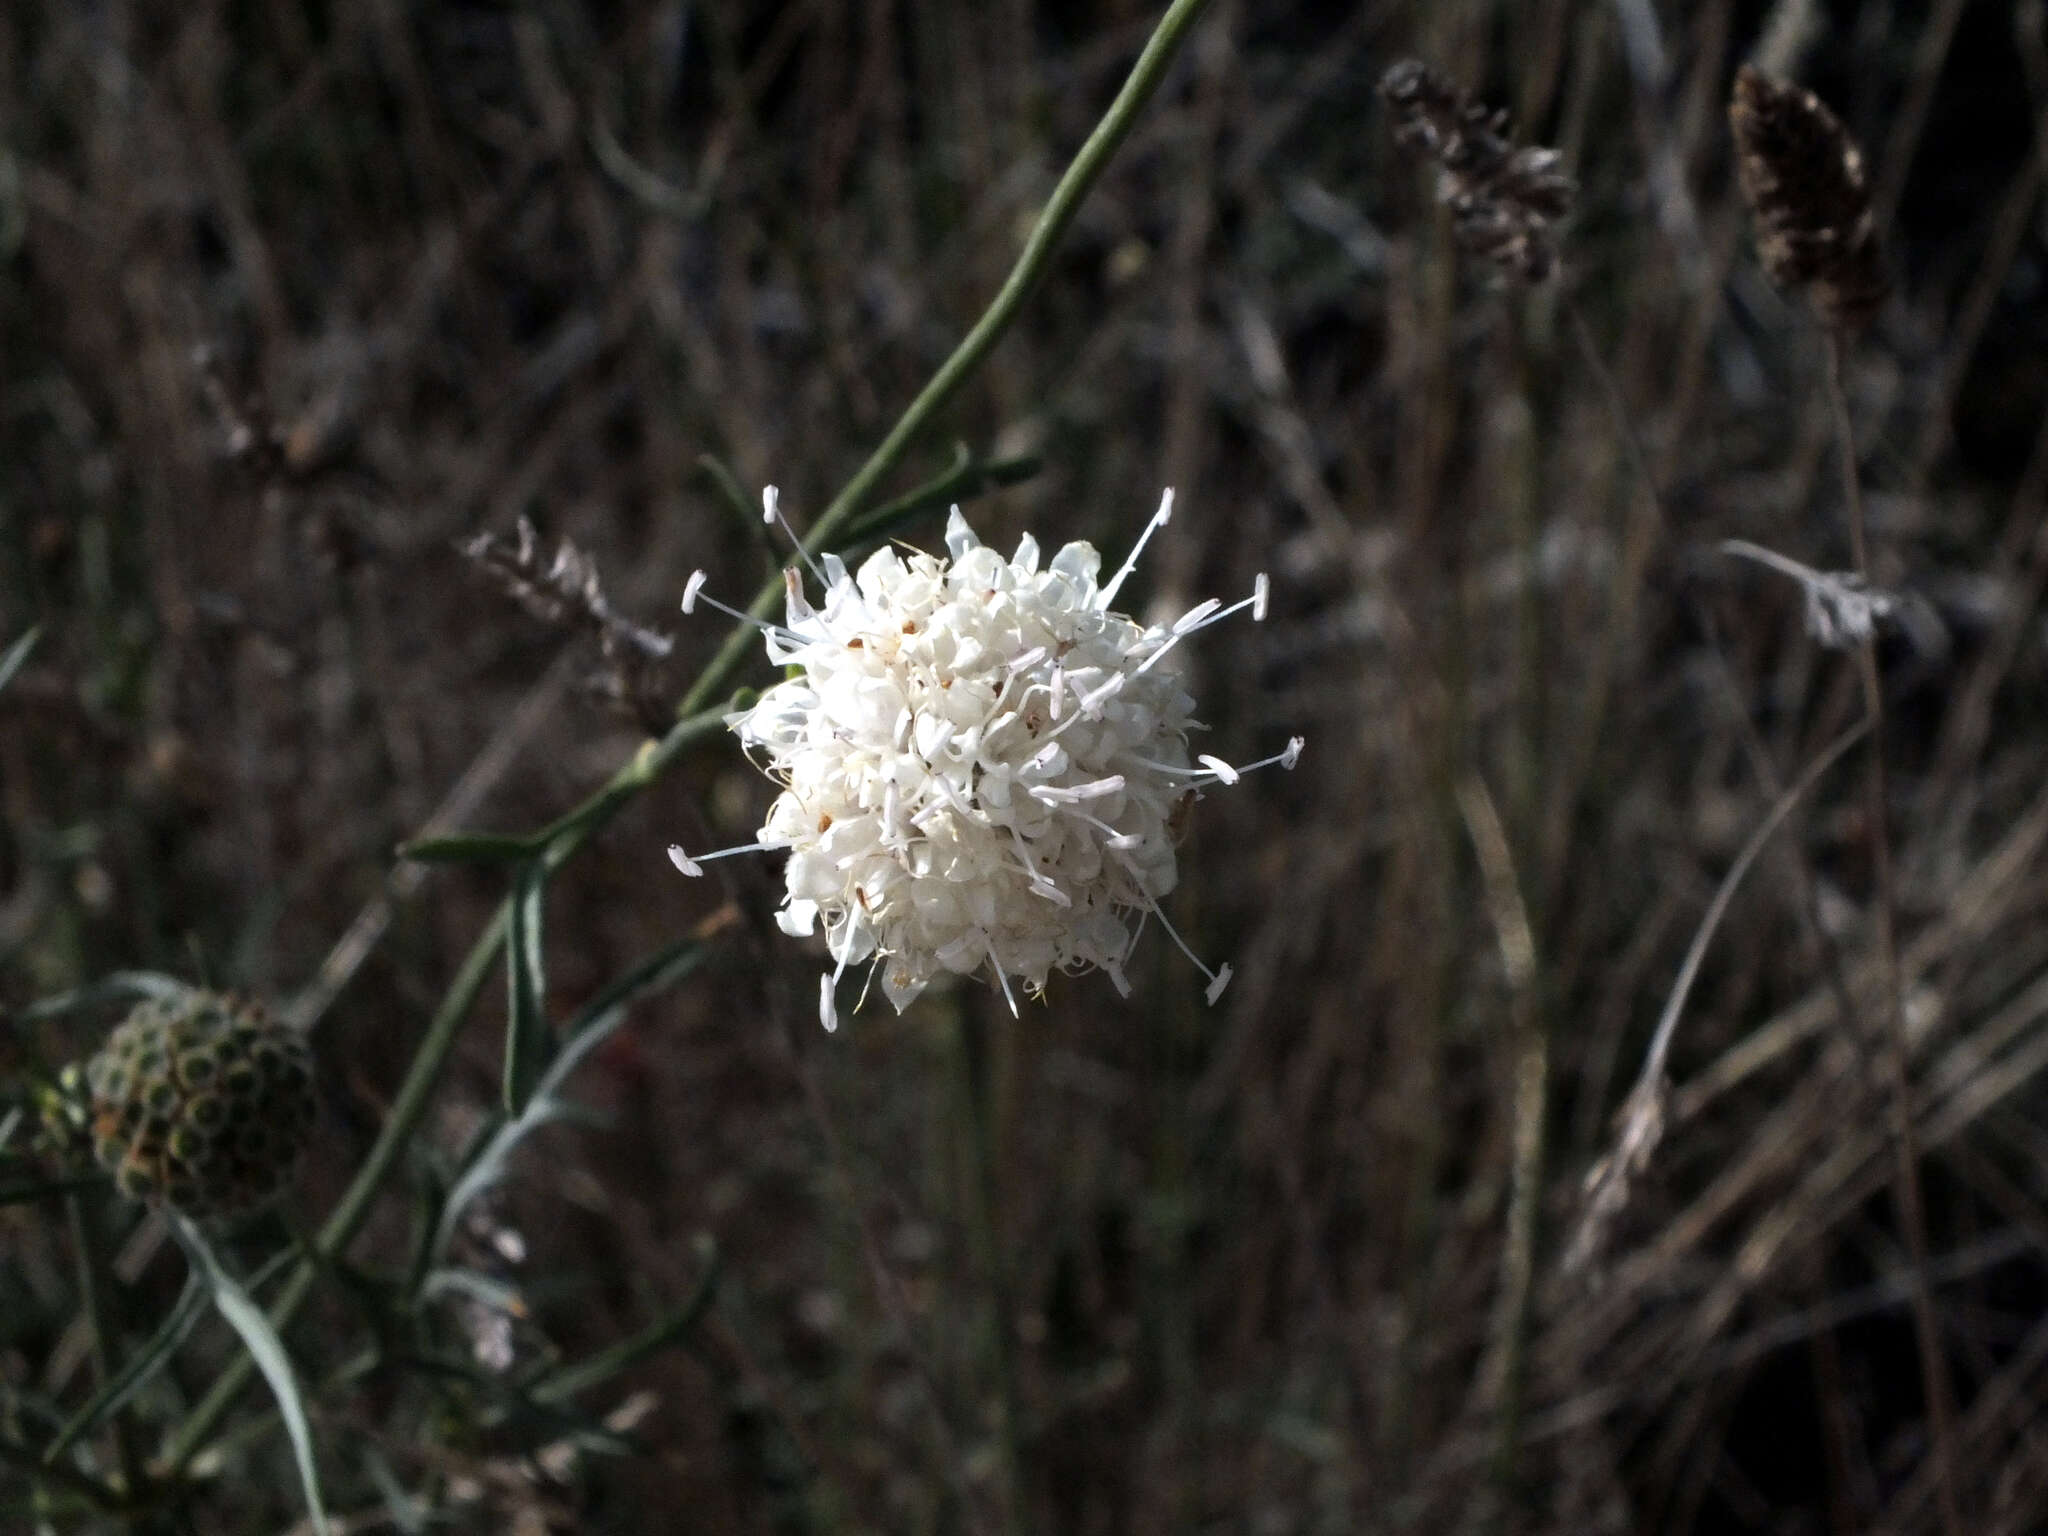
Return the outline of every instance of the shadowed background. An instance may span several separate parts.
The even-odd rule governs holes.
[[[1196,808],[1172,912],[1200,953],[1238,967],[1219,1007],[1157,932],[1122,1003],[1104,978],[1058,979],[1016,1025],[982,983],[816,1030],[810,953],[768,931],[775,863],[679,880],[661,850],[746,841],[772,793],[727,741],[696,750],[549,887],[548,961],[558,1016],[694,923],[724,922],[728,959],[641,1009],[577,1082],[608,1124],[550,1131],[474,1234],[531,1303],[512,1350],[587,1350],[638,1327],[697,1277],[699,1233],[724,1255],[716,1302],[687,1348],[638,1370],[640,1456],[547,1471],[495,1456],[455,1386],[407,1381],[324,1395],[315,1424],[335,1505],[376,1509],[373,1456],[475,1530],[1003,1530],[1002,1399],[1015,1394],[1024,1514],[1048,1532],[1938,1530],[1876,1045],[1840,1020],[1826,957],[1870,992],[1869,836],[1852,771],[1825,778],[1734,901],[1679,1029],[1665,1136],[1592,1262],[1567,1275],[1559,1259],[1679,961],[1721,876],[1784,784],[1858,713],[1853,668],[1804,634],[1798,588],[1715,550],[1739,536],[1828,569],[1848,564],[1816,328],[1756,268],[1722,110],[1735,66],[1759,50],[1830,100],[1870,155],[1896,294],[1848,361],[1880,582],[1917,595],[1883,644],[1902,939],[1935,1298],[1959,1401],[1953,1456],[1972,1530],[2036,1530],[2048,1518],[2047,1133],[2043,583],[2045,46],[2041,5],[1216,4],[1078,219],[1021,322],[889,487],[904,490],[971,450],[1040,460],[1039,474],[967,508],[988,541],[1091,539],[1118,561],[1168,484],[1178,507],[1125,596],[1154,617],[1273,578],[1272,618],[1182,647],[1213,752],[1241,762],[1305,734],[1306,757]],[[1157,16],[1130,3],[142,4],[25,1],[0,14],[0,639],[40,622],[45,639],[0,703],[0,1002],[143,966],[289,1000],[358,923],[314,1036],[326,1098],[321,1143],[289,1206],[309,1226],[358,1162],[446,979],[503,892],[490,871],[393,869],[392,850],[434,818],[517,832],[545,824],[627,759],[724,634],[674,606],[693,567],[735,599],[783,557],[701,470],[703,453],[814,517],[979,313]],[[1560,274],[1647,450],[1663,512],[1646,495],[1557,289],[1510,291],[1456,252],[1427,172],[1395,153],[1373,83],[1405,54],[1423,56],[1560,150],[1582,187]],[[613,609],[676,640],[669,662],[626,668],[512,600],[456,546],[525,518],[592,561]],[[70,1314],[55,1225],[0,1211],[0,1379],[35,1382]],[[195,1530],[268,1529],[296,1510],[288,1456],[275,1435],[241,1451]],[[489,988],[426,1139],[448,1154],[495,1095],[503,998]],[[985,1238],[958,1038],[962,1014],[993,1025],[993,1243]],[[332,1297],[291,1335],[316,1380],[356,1324]],[[177,1292],[178,1263],[158,1260],[125,1301],[138,1330]],[[1517,1200],[1515,1128],[1544,1105],[1539,1182]],[[369,1268],[404,1261],[398,1199],[355,1251]],[[173,1381],[196,1394],[227,1342],[202,1333]],[[89,1047],[84,1027],[37,1037],[49,1059]]]

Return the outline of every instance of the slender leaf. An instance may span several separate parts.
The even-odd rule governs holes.
[[[878,537],[924,513],[971,500],[996,489],[1024,482],[1036,476],[1042,467],[1037,457],[1025,457],[1003,460],[974,460],[964,444],[956,445],[953,463],[940,474],[900,497],[853,518],[840,541],[841,546]]]
[[[418,1536],[427,1530],[431,1509],[428,1503],[405,1489],[387,1460],[374,1444],[366,1443],[362,1452],[364,1470],[383,1502],[387,1520],[405,1536]]]
[[[600,1384],[692,1333],[710,1307],[721,1271],[723,1257],[709,1237],[700,1242],[700,1258],[705,1268],[690,1296],[668,1316],[580,1362],[554,1370],[530,1387],[530,1396],[543,1403],[559,1401]]]
[[[587,1029],[640,998],[662,992],[692,973],[712,952],[701,938],[685,938],[654,952],[624,972],[573,1017],[563,1031],[563,1039],[573,1041]]]
[[[507,1113],[516,1117],[524,1108],[553,1050],[545,1004],[544,910],[547,869],[538,859],[522,868],[515,879],[510,905],[506,952],[508,983],[508,1019],[503,1055],[503,1102]]]
[[[280,1339],[266,1314],[222,1267],[200,1230],[185,1217],[172,1217],[172,1228],[208,1287],[215,1307],[241,1338],[250,1355],[272,1389],[294,1451],[310,1516],[318,1536],[327,1536],[330,1530],[321,1496],[309,1425],[293,1369]]]
[[[54,1460],[82,1438],[90,1434],[133,1399],[136,1393],[167,1365],[204,1310],[210,1290],[197,1271],[190,1276],[179,1299],[142,1348],[135,1352],[63,1426],[54,1442],[45,1450],[45,1460]]]
[[[107,1177],[101,1173],[96,1172],[63,1177],[31,1179],[14,1182],[0,1183],[0,1207],[16,1204],[32,1203],[103,1184]]]
[[[149,998],[172,1002],[180,1001],[195,989],[177,978],[159,973],[134,971],[112,973],[99,980],[41,1000],[22,1010],[16,1017],[23,1023],[38,1022],[109,1003]]]
[[[696,464],[721,501],[734,515],[751,540],[767,552],[771,564],[780,564],[785,552],[776,544],[774,532],[764,524],[761,504],[747,494],[730,468],[714,454],[707,453],[698,455]]]
[[[4,689],[24,665],[41,635],[41,626],[33,626],[0,655],[0,691]]]
[[[399,845],[398,857],[417,862],[434,863],[508,863],[529,860],[539,850],[535,839],[509,834],[463,832],[423,838]]]
[[[529,1309],[517,1286],[468,1268],[449,1266],[435,1270],[427,1276],[420,1293],[422,1302],[435,1300],[447,1295],[463,1295],[490,1309],[514,1317],[527,1317]]]
[[[529,1134],[547,1124],[579,1114],[579,1109],[560,1097],[560,1089],[580,1063],[625,1021],[631,1003],[642,996],[674,984],[695,969],[711,950],[701,939],[685,939],[656,954],[630,971],[573,1019],[560,1048],[518,1115],[502,1123],[474,1154],[445,1199],[428,1253],[431,1267],[444,1257],[461,1214],[469,1203],[502,1179],[512,1154]]]

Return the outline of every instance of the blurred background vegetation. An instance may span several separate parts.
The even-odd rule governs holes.
[[[546,1132],[467,1240],[524,1299],[526,1316],[459,1318],[483,1363],[628,1336],[721,1262],[711,1303],[689,1341],[583,1405],[630,1435],[634,1455],[535,1459],[494,1444],[467,1383],[372,1376],[313,1398],[329,1501],[364,1523],[497,1531],[1626,1532],[1941,1530],[1877,1043],[1836,1008],[1873,987],[1870,846],[1854,771],[1830,775],[1766,853],[1715,938],[1677,1039],[1664,1136],[1589,1264],[1560,1261],[1650,1030],[1715,886],[1781,789],[1859,710],[1852,666],[1805,635],[1798,589],[1715,548],[1740,536],[1830,569],[1848,562],[1815,322],[1758,272],[1732,176],[1724,106],[1736,64],[1756,57],[1818,89],[1867,147],[1896,292],[1847,363],[1881,584],[1913,596],[1883,647],[1900,920],[1932,1292],[1957,1402],[1946,1450],[1970,1531],[2048,1525],[2048,1093],[2048,712],[2048,369],[2048,50],[2041,3],[1215,2],[1061,248],[1048,283],[890,491],[942,470],[955,441],[1043,469],[968,509],[989,541],[1092,539],[1118,559],[1167,484],[1179,508],[1130,593],[1159,614],[1273,574],[1272,620],[1185,648],[1213,750],[1242,760],[1306,734],[1302,767],[1205,802],[1192,821],[1175,918],[1239,976],[1218,1007],[1155,933],[1124,1004],[1101,977],[1060,981],[1014,1025],[982,984],[821,1034],[806,1003],[813,957],[770,933],[774,865],[677,880],[661,849],[746,840],[770,792],[727,742],[697,749],[552,884],[546,959],[558,1016],[697,924],[724,925],[727,960],[646,1004],[576,1080],[603,1123]],[[141,967],[255,992],[317,1018],[323,1133],[283,1217],[310,1228],[363,1157],[426,1018],[504,890],[494,872],[393,864],[425,826],[542,826],[626,761],[723,635],[674,607],[692,567],[739,594],[778,558],[706,478],[703,453],[814,516],[977,316],[1158,15],[1140,0],[631,0],[631,4],[16,0],[0,11],[0,645],[37,623],[44,638],[0,702],[0,1005]],[[1411,53],[1510,110],[1583,184],[1555,286],[1512,292],[1456,253],[1427,175],[1392,149],[1373,83]],[[592,561],[616,610],[677,640],[670,660],[620,673],[585,636],[514,604],[456,546],[527,518]],[[0,1208],[0,1384],[76,1401],[68,1235],[49,1207]],[[233,1440],[178,1530],[276,1530],[300,1509],[282,1435]],[[504,998],[488,987],[418,1150],[424,1178],[495,1101]],[[289,1333],[303,1374],[322,1381],[360,1321],[338,1286]],[[184,1278],[173,1250],[130,1266],[116,1313],[144,1334]],[[0,1034],[9,1071],[90,1049],[91,1018]],[[956,1043],[962,1015],[994,1025],[985,1161]],[[1576,307],[1645,446],[1662,505],[1647,496],[1571,320]],[[159,1391],[198,1397],[234,1342],[203,1326]],[[406,1203],[393,1199],[351,1254],[369,1272],[404,1264]]]

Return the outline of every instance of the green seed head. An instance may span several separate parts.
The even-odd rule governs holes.
[[[311,1054],[301,1036],[245,1000],[196,990],[177,1000],[145,1000],[116,1028],[84,1069],[82,1085],[90,1100],[85,1127],[96,1158],[130,1199],[167,1206],[198,1221],[228,1216],[255,1207],[276,1193],[288,1177],[312,1127],[314,1107]]]

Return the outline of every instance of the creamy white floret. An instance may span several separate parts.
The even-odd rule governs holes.
[[[1176,885],[1175,811],[1200,785],[1235,782],[1241,770],[1210,756],[1189,760],[1194,704],[1167,654],[1183,636],[1244,606],[1263,618],[1267,585],[1229,610],[1211,599],[1171,626],[1143,626],[1108,607],[1131,562],[1104,588],[1093,547],[1071,542],[1045,563],[1029,535],[1009,560],[980,544],[956,508],[947,526],[947,557],[883,548],[852,573],[830,556],[815,571],[826,590],[814,608],[791,570],[784,625],[766,630],[770,658],[798,671],[728,722],[782,787],[753,846],[789,850],[779,925],[793,936],[822,931],[837,968],[821,985],[821,1016],[832,1025],[832,985],[846,968],[876,958],[883,994],[901,1010],[937,976],[990,970],[1015,1006],[1012,978],[1035,993],[1053,970],[1103,969],[1127,992],[1123,968],[1141,922]],[[1212,1001],[1229,978],[1228,966],[1209,974]],[[678,867],[696,874],[697,863],[672,848]],[[1146,533],[1170,515],[1170,491]],[[772,489],[764,499],[770,520],[780,520]],[[1276,759],[1291,767],[1299,740]]]

